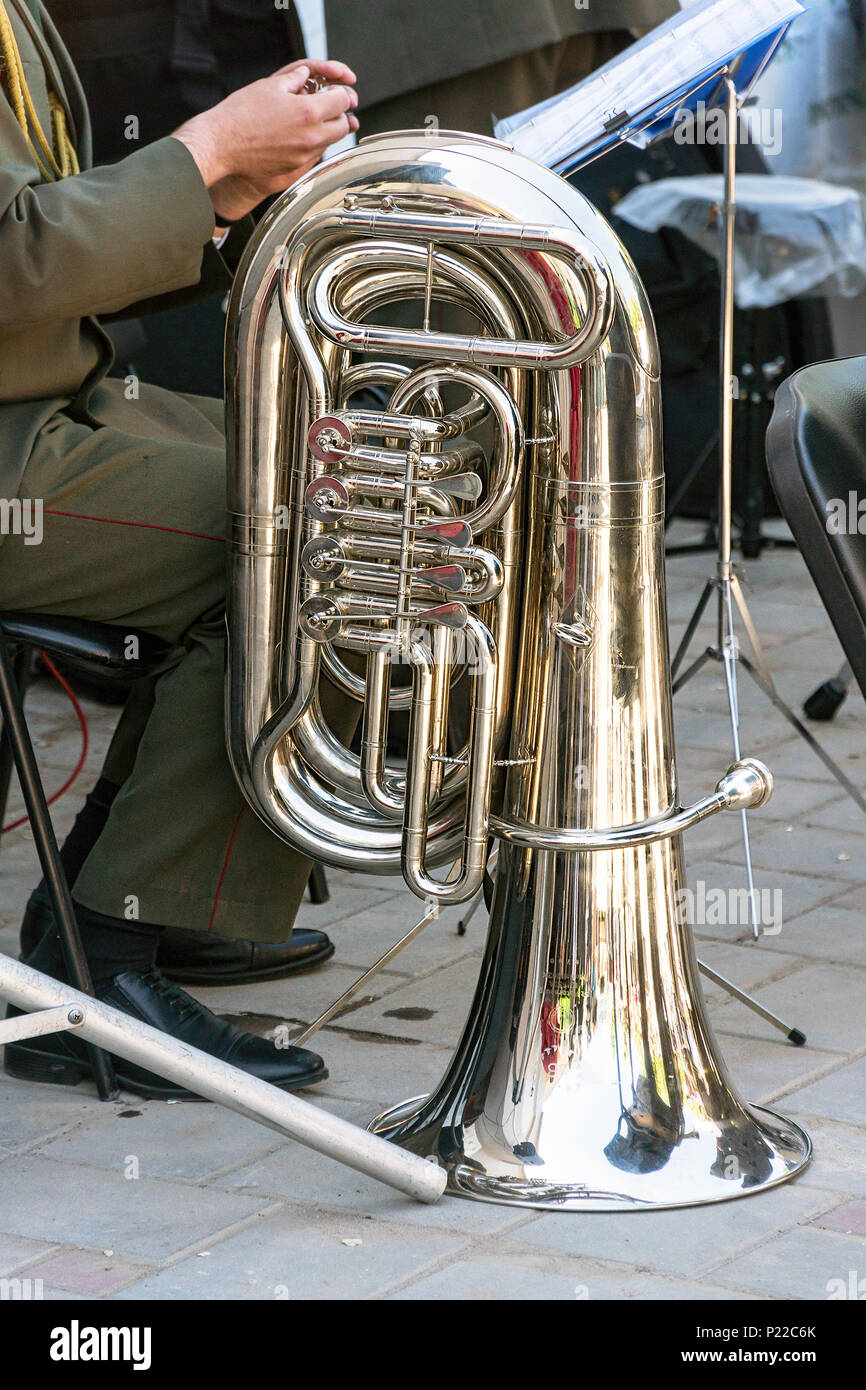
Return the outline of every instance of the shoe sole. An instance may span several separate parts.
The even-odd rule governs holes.
[[[92,1070],[86,1062],[45,1052],[36,1053],[19,1045],[7,1044],[4,1055],[4,1069],[7,1075],[19,1080],[75,1087],[85,1080],[92,1080]],[[173,1085],[156,1086],[118,1074],[117,1081],[122,1090],[147,1099],[180,1099],[205,1103],[207,1098]],[[329,1079],[328,1069],[324,1066],[291,1082],[273,1083],[277,1089],[292,1092],[305,1089]],[[121,1059],[113,1057],[115,1068]]]
[[[162,974],[175,983],[196,985],[202,987],[216,987],[222,985],[248,984],[275,980],[305,973],[331,958],[336,953],[333,943],[317,952],[304,957],[301,963],[267,969],[222,973],[212,969],[176,969],[160,964],[158,957],[156,963]]]

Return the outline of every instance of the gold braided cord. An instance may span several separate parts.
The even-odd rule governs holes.
[[[76,151],[68,132],[65,109],[53,90],[49,95],[49,103],[51,111],[52,131],[52,140],[59,164],[62,178],[80,172]]]
[[[6,76],[9,98],[15,116],[24,134],[41,175],[47,181],[55,181],[79,172],[78,160],[68,130],[64,108],[55,93],[49,92],[52,140],[49,144],[41,125],[28,87],[16,39],[4,3],[0,0],[0,56]]]

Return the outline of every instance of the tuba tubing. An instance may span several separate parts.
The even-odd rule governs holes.
[[[371,1128],[445,1169],[449,1191],[470,1199],[555,1210],[637,1210],[725,1200],[786,1181],[809,1161],[809,1140],[794,1123],[743,1102],[730,1081],[706,1018],[694,953],[681,836],[713,813],[759,808],[772,794],[772,775],[754,758],[733,765],[711,793],[684,808],[678,796],[664,581],[664,505],[657,342],[644,290],[612,229],[573,187],[503,145],[452,132],[399,132],[365,141],[314,170],[269,210],[245,253],[228,309],[227,348],[230,555],[227,723],[231,762],[250,804],[278,836],[324,864],[403,877],[433,907],[470,899],[484,879],[491,837],[500,840],[484,961],[462,1037],[439,1087],[380,1116]],[[325,678],[363,711],[360,754],[328,727],[319,698]],[[456,751],[448,742],[453,686],[461,678],[469,689],[468,737]],[[406,764],[387,757],[390,714],[409,707]],[[385,307],[416,299],[422,326],[410,330],[376,321]],[[370,385],[388,396],[374,411],[354,398]],[[430,327],[441,306],[472,323]]]

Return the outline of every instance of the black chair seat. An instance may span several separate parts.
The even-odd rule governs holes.
[[[148,633],[132,628],[115,626],[64,616],[0,611],[0,623],[11,645],[20,644],[46,651],[104,679],[126,681],[159,674],[177,663],[184,651]],[[129,641],[133,637],[137,640],[134,646]]]
[[[793,533],[859,685],[866,696],[866,504],[860,516],[857,503],[866,501],[866,356],[809,365],[796,372],[779,387],[767,436],[768,467],[780,508]]]

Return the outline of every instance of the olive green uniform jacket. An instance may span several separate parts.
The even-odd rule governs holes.
[[[0,545],[0,608],[63,614],[149,631],[185,649],[182,661],[157,681],[136,682],[105,758],[102,774],[120,787],[105,826],[73,886],[77,902],[113,917],[275,942],[289,937],[310,864],[279,841],[245,804],[229,766],[224,738],[225,586],[225,457],[222,401],[186,397],[135,381],[104,378],[111,361],[110,343],[95,317],[161,305],[168,299],[229,286],[229,273],[211,242],[214,220],[209,196],[188,149],[173,138],[164,138],[109,167],[90,169],[89,120],[76,74],[43,8],[30,13],[22,0],[6,0],[33,97],[45,130],[50,129],[46,77],[65,104],[83,172],[57,183],[44,184],[5,95],[0,94],[0,498],[29,500],[31,521],[38,506],[42,528],[9,528]],[[344,707],[333,711],[332,725],[340,732]],[[7,503],[0,518],[15,519]]]
[[[44,8],[33,0],[8,0],[7,9],[19,46],[23,67],[44,131],[51,130],[46,78],[63,103],[83,173],[57,183],[44,184],[5,93],[0,99],[0,496],[14,496],[38,429],[60,408],[86,409],[89,391],[111,366],[111,345],[94,316],[141,311],[139,302],[191,287],[200,294],[203,265],[212,288],[230,284],[228,273],[211,241],[215,218],[207,191],[188,148],[170,137],[136,150],[118,164],[92,170],[89,120],[83,93],[69,58]]]

